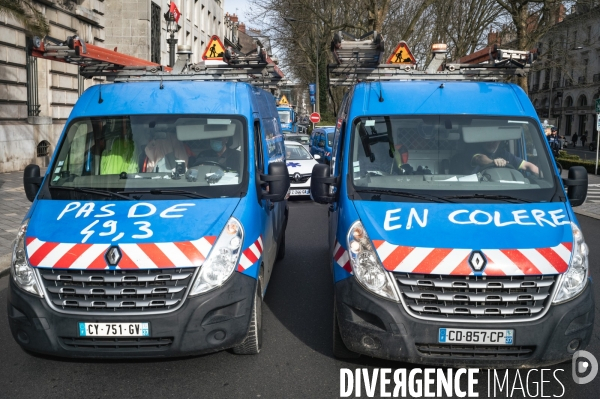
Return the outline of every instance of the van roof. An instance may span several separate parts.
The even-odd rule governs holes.
[[[246,104],[252,104],[253,97],[249,94],[255,91],[265,92],[246,83],[211,81],[163,81],[161,90],[161,81],[150,81],[148,82],[133,82],[95,85],[86,90],[77,102],[69,119],[86,116],[119,115],[154,114],[243,114],[251,117],[251,107]],[[100,90],[103,101],[99,104]]]
[[[415,114],[461,114],[521,116],[528,116],[537,118],[537,114],[526,95],[521,88],[514,84],[490,82],[456,81],[381,81],[383,82],[361,83],[355,86],[350,112],[352,117],[363,115],[392,115]],[[380,90],[384,101],[379,102]]]

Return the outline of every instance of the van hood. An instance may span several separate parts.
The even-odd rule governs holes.
[[[450,275],[547,275],[564,273],[568,268],[571,257],[573,238],[570,217],[565,203],[507,204],[445,204],[354,201],[359,216],[373,244],[384,267],[389,271],[412,273]]]
[[[125,201],[83,201],[39,200],[31,216],[26,233],[26,251],[30,264],[35,267],[83,269],[143,269],[200,266],[208,255],[215,241],[239,202],[239,197],[197,200]]]

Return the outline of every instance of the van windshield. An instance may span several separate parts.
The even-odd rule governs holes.
[[[280,118],[280,122],[283,123],[290,123],[291,117],[290,111],[288,110],[278,110],[278,113]]]
[[[198,198],[207,197],[240,196],[246,176],[246,133],[245,120],[240,116],[206,115],[137,115],[125,116],[81,118],[73,121],[69,126],[53,166],[49,186],[52,198],[65,198],[69,191],[82,193],[82,189],[104,190],[125,195],[129,192],[175,193],[198,194]]]
[[[513,199],[527,201],[550,201],[553,197],[555,189],[554,175],[544,139],[535,121],[523,118],[507,118],[480,116],[434,115],[414,116],[409,117],[399,116],[378,116],[357,118],[353,123],[351,167],[349,171],[355,192],[365,192],[361,198],[370,200],[375,192],[394,194],[403,193],[425,194],[445,199],[489,198],[503,196]]]

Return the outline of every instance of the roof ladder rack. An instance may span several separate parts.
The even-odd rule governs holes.
[[[496,81],[513,76],[526,76],[535,58],[533,53],[526,51],[499,49],[495,46],[482,50],[462,59],[463,62],[448,62],[446,58],[447,46],[443,44],[433,44],[432,49],[432,59],[428,66],[422,70],[417,69],[416,64],[405,42],[400,42],[395,51],[402,47],[409,53],[410,57],[394,57],[394,53],[384,64],[383,59],[384,41],[380,33],[371,32],[362,37],[357,39],[344,32],[340,32],[335,34],[331,43],[331,50],[334,62],[328,65],[328,80],[330,86],[351,86],[360,82],[368,82],[398,80],[479,80]],[[373,35],[372,39],[364,40],[369,35]],[[350,40],[343,40],[343,36],[350,37]]]
[[[36,57],[78,65],[80,75],[86,78],[103,77],[112,82],[141,81],[157,80],[234,81],[245,82],[263,88],[277,88],[284,76],[282,72],[268,56],[264,50],[260,48],[255,56],[239,55],[228,53],[223,62],[204,62],[193,64],[189,61],[190,51],[182,51],[176,63],[172,68],[131,56],[86,43],[76,36],[69,36],[65,42],[51,43],[46,43],[37,38],[33,38],[33,45],[30,50],[30,54]]]

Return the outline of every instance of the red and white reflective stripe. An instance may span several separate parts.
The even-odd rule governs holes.
[[[262,236],[258,236],[260,237],[251,245],[242,252],[239,263],[237,269],[238,272],[242,272],[244,271],[256,263],[260,258],[262,254],[263,250]]]
[[[341,267],[349,273],[353,274],[352,268],[350,263],[350,259],[347,249],[346,251],[336,239],[336,244],[334,248],[333,255],[334,261]]]
[[[127,244],[118,244],[122,256],[117,265],[117,269],[135,269],[166,268],[200,266],[208,255],[215,241],[215,236],[207,236],[194,241],[178,242]],[[46,242],[31,237],[26,240],[26,249],[30,264],[35,267],[67,268],[74,269],[104,269],[109,267],[104,257],[107,249],[112,245],[108,244],[82,244]]]
[[[390,271],[412,273],[452,275],[471,275],[475,273],[468,263],[468,259],[473,249],[459,249],[412,247],[395,245],[383,240],[374,240],[373,242],[384,268]],[[540,275],[564,273],[568,268],[571,256],[572,243],[564,242],[554,247],[521,249],[481,249],[487,260],[487,264],[483,271],[483,275]]]

